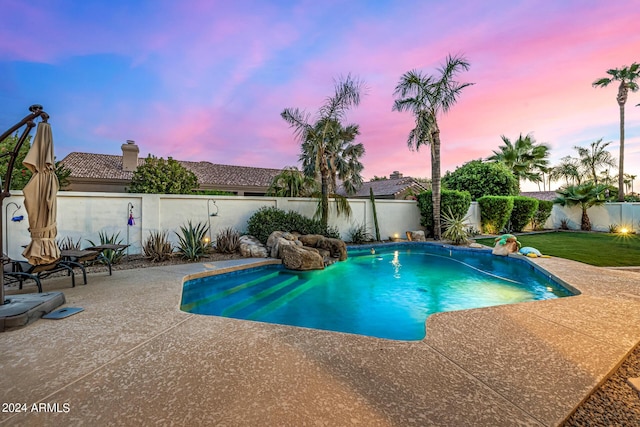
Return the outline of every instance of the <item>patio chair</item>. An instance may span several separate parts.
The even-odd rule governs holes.
[[[66,271],[71,276],[72,282],[72,287],[75,287],[75,276],[71,267],[62,263],[61,260],[49,264],[33,265],[25,261],[9,260],[5,258],[6,263],[3,266],[3,272],[5,280],[3,284],[19,283],[19,289],[22,289],[24,281],[33,280],[36,284],[40,293],[43,293],[41,280],[51,274],[62,271]]]
[[[63,250],[60,252],[63,264],[72,268],[79,267],[83,274],[84,284],[87,284],[86,266],[94,263],[100,261],[101,252],[93,250]],[[111,266],[109,263],[109,273],[111,276]]]

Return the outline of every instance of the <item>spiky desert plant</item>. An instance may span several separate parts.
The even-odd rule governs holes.
[[[466,217],[463,215],[455,215],[450,208],[442,216],[444,228],[445,230],[442,236],[444,239],[449,240],[455,245],[467,243],[469,234],[468,229],[469,225],[466,222]]]
[[[196,261],[201,257],[205,256],[207,244],[205,242],[205,238],[208,231],[208,226],[202,222],[193,225],[191,221],[188,221],[187,225],[180,226],[180,233],[176,232],[179,240],[178,247],[178,251],[182,256],[184,258],[192,261]]]
[[[153,262],[159,262],[164,261],[171,257],[174,248],[168,239],[168,231],[151,231],[143,246],[143,254]]]
[[[122,245],[122,240],[119,236],[120,232],[110,235],[105,232],[100,232],[99,235],[100,242],[97,244],[91,240],[87,239],[91,246],[97,246],[105,244],[115,244]],[[125,254],[125,248],[114,250],[108,249],[103,251],[102,254],[112,265],[117,263],[121,261]]]
[[[57,241],[57,244],[60,250],[80,250],[81,242],[81,238],[80,240],[79,238],[77,242],[74,242],[73,238],[69,236],[66,236],[66,237]]]
[[[223,229],[217,234],[216,241],[216,250],[221,253],[235,253],[238,249],[240,245],[239,239],[240,235],[238,231],[231,227]]]

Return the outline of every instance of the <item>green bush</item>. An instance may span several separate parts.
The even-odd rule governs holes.
[[[527,225],[531,222],[538,209],[538,200],[534,198],[519,196],[513,197],[514,204],[509,221],[510,226],[509,232],[522,232]]]
[[[180,227],[181,234],[176,232],[179,240],[178,247],[178,251],[182,256],[184,258],[192,261],[196,261],[200,258],[206,255],[207,243],[205,243],[205,238],[209,227],[202,223],[199,223],[194,226],[190,220],[188,224]]]
[[[484,196],[477,200],[480,208],[482,231],[489,234],[497,234],[504,229],[508,222],[514,205],[513,197],[501,196]]]
[[[443,189],[441,192],[441,214],[450,210],[453,215],[457,217],[462,216],[463,218],[467,215],[471,202],[471,197],[469,193],[465,191],[447,190]],[[417,197],[417,204],[421,214],[421,225],[424,226],[429,234],[433,236],[433,212],[432,193],[430,190],[420,193]],[[444,232],[444,226],[442,228]]]
[[[134,172],[128,192],[133,193],[168,194],[190,194],[193,190],[198,188],[199,184],[196,175],[177,161],[170,157],[166,160],[150,155],[145,160],[144,164],[139,166]]]
[[[283,210],[273,207],[262,207],[249,218],[247,231],[264,244],[272,232],[276,231],[297,232],[301,234],[319,234],[328,237],[340,238],[338,230],[334,227],[326,227],[318,220],[311,219],[293,211],[286,212]]]
[[[373,236],[368,230],[365,224],[357,224],[352,226],[348,233],[349,237],[349,240],[351,243],[360,244],[373,241]]]
[[[519,194],[518,187],[518,181],[510,170],[503,163],[483,162],[480,160],[473,160],[458,168],[453,172],[448,171],[442,179],[442,187],[448,189],[469,192],[473,201],[487,195],[504,196],[516,196]]]
[[[532,223],[534,230],[538,230],[542,229],[547,220],[550,216],[554,205],[553,201],[543,200],[538,200],[539,204],[537,210],[533,216]]]

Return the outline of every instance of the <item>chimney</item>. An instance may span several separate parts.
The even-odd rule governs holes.
[[[127,140],[126,144],[123,144],[121,147],[123,155],[122,158],[122,163],[123,171],[132,172],[136,170],[138,165],[138,158],[139,148],[133,140]]]
[[[398,171],[393,171],[392,175],[391,173],[390,175],[390,179],[399,179],[403,177],[403,174]]]

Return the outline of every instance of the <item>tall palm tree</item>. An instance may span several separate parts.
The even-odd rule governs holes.
[[[619,172],[618,185],[618,202],[624,202],[624,136],[625,107],[628,97],[629,90],[636,92],[639,88],[638,81],[640,78],[640,63],[634,63],[631,66],[618,69],[611,69],[606,72],[610,77],[601,78],[592,83],[592,87],[605,87],[614,82],[619,82],[617,97],[616,98],[619,106],[620,122],[620,145],[619,164],[618,168]]]
[[[330,155],[336,143],[333,139],[338,134],[335,125],[345,119],[346,113],[350,108],[359,105],[364,84],[359,80],[350,75],[335,82],[335,90],[333,96],[327,98],[324,104],[319,108],[316,122],[310,123],[310,115],[297,108],[287,108],[281,112],[281,116],[294,130],[294,134],[303,145],[303,152],[312,154],[308,167],[303,166],[306,175],[315,177],[319,175],[321,184],[320,211],[320,218],[323,225],[328,225],[329,201],[329,195],[332,183],[331,174]],[[313,175],[307,174],[313,169]]]
[[[474,83],[459,83],[453,79],[459,72],[468,70],[470,65],[466,58],[448,55],[445,64],[438,69],[438,75],[426,75],[416,69],[406,72],[401,78],[394,91],[396,98],[394,102],[393,111],[409,111],[415,116],[415,128],[410,131],[407,141],[409,148],[418,150],[422,145],[430,145],[431,151],[432,179],[432,194],[434,225],[434,238],[439,241],[441,237],[441,226],[440,203],[441,196],[440,155],[440,129],[438,125],[438,115],[447,113],[456,102],[462,90]]]
[[[556,181],[562,179],[564,179],[567,187],[571,184],[581,184],[581,173],[580,175],[578,160],[569,156],[564,156],[559,164],[551,169],[550,179]]]
[[[577,151],[579,156],[579,163],[585,172],[595,184],[598,184],[598,170],[608,167],[615,167],[615,159],[607,149],[605,148],[612,142],[602,143],[603,139],[601,137],[599,140],[592,142],[588,148],[576,146],[574,147]]]
[[[591,230],[591,225],[589,217],[587,213],[588,208],[605,203],[607,198],[605,196],[608,186],[601,184],[596,184],[592,182],[588,182],[583,184],[571,186],[557,191],[559,195],[553,202],[562,206],[569,205],[567,206],[579,205],[582,211],[581,226],[581,230],[587,231]]]
[[[501,136],[504,145],[499,146],[498,151],[494,150],[492,156],[487,157],[487,161],[502,162],[511,170],[518,180],[518,186],[521,180],[527,180],[533,182],[540,182],[542,178],[540,174],[547,170],[548,160],[550,146],[544,143],[536,144],[535,140],[531,134],[527,134],[524,138],[521,133],[515,142],[511,142],[505,135]]]

